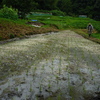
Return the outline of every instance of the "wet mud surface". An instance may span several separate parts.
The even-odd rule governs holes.
[[[67,31],[62,31],[60,32],[47,35],[41,35],[34,37],[30,37],[30,38],[12,42],[7,44],[1,45],[0,46],[0,73],[3,72],[0,75],[0,100],[99,100],[100,98],[100,45],[84,38],[70,30],[65,30]]]

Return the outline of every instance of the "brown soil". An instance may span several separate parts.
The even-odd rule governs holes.
[[[29,25],[24,26],[26,25],[21,25],[13,23],[12,24],[6,23],[5,25],[1,24],[0,25],[0,41],[14,38],[19,37],[26,37],[26,35],[30,35],[39,34],[45,33],[53,31],[59,31],[55,28],[51,27],[46,28],[40,27],[42,28],[27,26]],[[29,22],[26,24],[35,24],[36,26],[36,24],[40,26],[44,25],[42,24],[44,23],[34,22]]]

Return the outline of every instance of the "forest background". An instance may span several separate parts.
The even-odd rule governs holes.
[[[99,14],[100,8],[100,0],[24,0],[1,0],[0,5],[0,41],[18,37],[22,38],[27,36],[25,35],[29,35],[45,33],[53,31],[65,30],[68,29],[73,30],[87,38],[88,38],[94,41],[98,43],[100,43],[100,12]],[[93,27],[94,25],[94,30],[92,35],[91,38],[88,37],[88,35],[86,27],[87,27],[88,23],[92,23]],[[38,28],[27,23],[31,22],[32,24],[36,23],[38,24],[42,23],[43,24],[42,26]],[[34,13],[43,14],[47,16],[40,15],[38,16],[34,16]],[[86,16],[86,18],[78,17],[81,15]],[[34,23],[36,22],[33,23],[34,20],[38,22]]]
[[[18,13],[23,17],[30,12],[39,11],[49,12],[53,10],[60,11],[64,12],[65,15],[75,16],[82,15],[86,15],[91,18],[98,20],[100,19],[100,12],[99,14],[100,8],[100,0],[24,0],[26,1],[22,0],[1,0],[0,4],[0,8],[3,8],[3,5],[6,5],[7,7],[11,7],[18,10]]]

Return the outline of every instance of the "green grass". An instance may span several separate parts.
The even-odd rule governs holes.
[[[26,24],[27,20],[20,19],[16,20],[13,20],[4,18],[0,18],[0,21],[1,25],[8,24],[6,23],[13,24],[19,24],[26,25],[25,22]]]
[[[94,33],[96,34],[92,34],[92,37],[99,39],[100,39],[100,33]]]
[[[100,21],[96,21],[92,19],[88,18],[81,18],[77,17],[63,16],[32,16],[32,14],[29,18],[29,20],[34,19],[39,20],[37,21],[42,22],[46,24],[47,25],[48,24],[49,25],[53,25],[57,26],[58,29],[75,28],[80,29],[80,28],[83,29],[85,28],[86,30],[86,28],[88,24],[88,23],[92,23],[95,29],[99,31],[100,31]]]

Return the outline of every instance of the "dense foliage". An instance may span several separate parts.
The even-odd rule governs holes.
[[[9,8],[5,6],[3,6],[3,7],[0,11],[0,17],[10,19],[17,20],[18,18],[17,10],[14,9],[10,7],[11,8]]]
[[[54,10],[60,10],[64,12],[68,15],[87,15],[89,17],[97,19],[100,19],[100,12],[99,14],[100,8],[100,0],[1,0],[0,4],[0,8],[4,7],[3,6],[3,5],[7,5],[8,7],[12,6],[13,8],[18,9],[19,12],[22,16],[23,17],[28,13],[38,9],[39,10],[49,10],[47,11]]]
[[[72,2],[72,13],[79,14],[84,14],[90,16],[88,17],[99,19],[100,17],[100,12],[99,14],[100,8],[100,0],[71,0]]]

